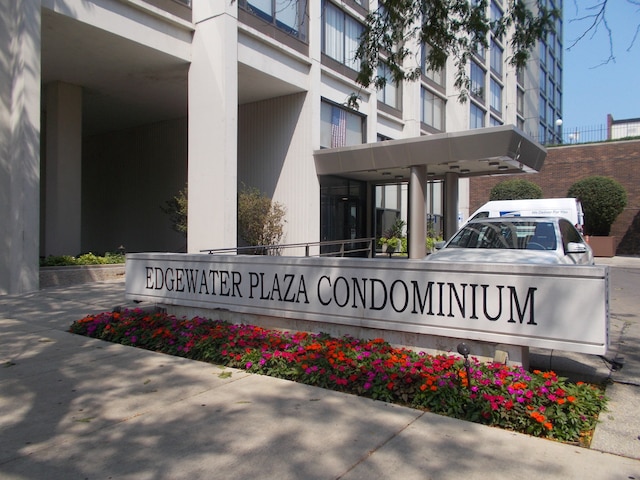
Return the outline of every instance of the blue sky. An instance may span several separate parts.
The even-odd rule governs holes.
[[[573,47],[570,47],[578,37],[588,29],[592,20],[577,21],[576,18],[595,13],[587,7],[603,2],[600,0],[564,0],[564,9],[563,108],[563,129],[597,126],[606,124],[607,114],[611,114],[615,120],[640,118],[640,33],[629,51],[640,20],[640,5],[633,5],[624,0],[609,0],[607,8],[607,21],[612,32],[614,61],[602,65],[609,56],[609,37],[605,29],[601,27],[594,33],[590,33]]]

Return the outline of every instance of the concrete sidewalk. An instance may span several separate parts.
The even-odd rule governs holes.
[[[640,478],[640,454],[634,442],[631,454],[625,453],[629,433],[640,434],[632,424],[620,431],[619,421],[639,403],[636,370],[640,364],[634,352],[640,343],[634,320],[620,315],[637,315],[630,285],[612,293],[612,322],[624,319],[618,335],[619,351],[632,351],[621,370],[612,373],[607,362],[597,357],[597,368],[586,367],[589,373],[611,377],[615,391],[610,418],[610,439],[598,444],[600,432],[607,422],[598,427],[592,448],[585,449],[331,391],[73,335],[66,332],[71,323],[89,313],[104,311],[124,303],[124,282],[107,282],[42,290],[34,294],[0,297],[0,479],[168,479],[191,478],[214,479],[240,478],[283,479],[439,479],[534,478],[617,479]],[[558,362],[575,367],[584,359],[570,359],[559,353],[539,351],[536,358],[555,367]],[[624,446],[618,451],[614,445],[617,440]],[[625,297],[618,308],[616,296]]]

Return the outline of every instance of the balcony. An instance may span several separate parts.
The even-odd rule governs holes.
[[[145,0],[145,3],[162,10],[184,20],[191,22],[192,20],[192,12],[191,8],[192,0]]]

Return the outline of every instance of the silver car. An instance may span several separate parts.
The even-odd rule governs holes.
[[[476,219],[472,220],[463,226],[439,251],[427,256],[424,260],[442,262],[515,263],[542,264],[575,264],[594,265],[593,251],[578,231],[567,219],[558,217],[498,217]]]

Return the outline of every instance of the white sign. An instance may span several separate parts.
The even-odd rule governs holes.
[[[126,290],[128,299],[211,309],[224,308],[232,311],[380,329],[462,338],[496,343],[565,350],[593,354],[605,354],[608,342],[609,299],[608,266],[566,266],[487,264],[438,264],[415,260],[381,259],[315,258],[186,254],[139,253],[126,255]]]

